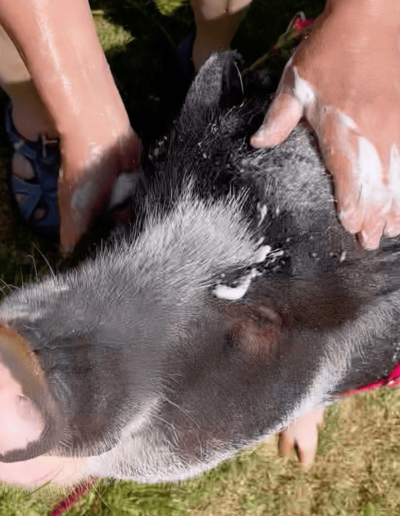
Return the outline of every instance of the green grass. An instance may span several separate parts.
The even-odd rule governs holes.
[[[396,391],[384,390],[371,394],[355,397],[331,408],[326,415],[324,428],[320,434],[320,445],[315,464],[308,472],[303,472],[294,457],[287,459],[277,458],[276,438],[240,454],[235,459],[196,479],[177,484],[155,485],[140,485],[130,482],[100,483],[86,496],[77,502],[69,512],[70,516],[112,515],[151,516],[232,516],[236,515],[301,516],[394,516],[400,513],[400,501],[398,495],[400,487],[400,399]],[[42,490],[31,495],[9,487],[0,487],[0,516],[23,515],[44,515],[61,494]]]
[[[72,507],[69,516],[109,515],[152,516],[232,516],[236,515],[257,516],[394,516],[400,514],[400,391],[381,390],[374,393],[350,399],[330,409],[325,419],[325,429],[321,432],[318,455],[314,466],[306,473],[300,469],[295,459],[278,459],[275,439],[239,454],[235,459],[196,479],[177,484],[149,486],[126,482],[101,482]],[[164,72],[173,48],[194,26],[189,5],[177,0],[156,0],[156,4],[143,0],[100,0],[92,3],[99,35],[135,129],[146,138],[163,131],[164,123],[159,114],[162,85],[160,74]],[[8,284],[18,285],[45,272],[48,267],[38,249],[42,251],[53,267],[59,267],[60,257],[53,243],[36,237],[26,228],[12,208],[6,182],[9,152],[5,144],[4,129],[0,129],[0,277]],[[315,16],[323,7],[323,0],[254,0],[233,44],[241,52],[248,63],[255,61],[274,43],[297,11],[304,10],[308,16]],[[0,485],[0,516],[42,516],[62,497],[63,493],[46,489],[31,493]]]

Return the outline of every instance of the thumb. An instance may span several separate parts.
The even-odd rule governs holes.
[[[278,145],[286,139],[298,123],[303,115],[303,107],[296,98],[286,92],[281,92],[274,100],[270,106],[264,119],[263,123],[257,132],[251,137],[250,142],[253,147],[259,148]]]
[[[71,251],[79,241],[88,229],[94,219],[99,213],[108,200],[113,185],[117,175],[116,166],[114,169],[110,169],[109,163],[101,163],[88,173],[82,173],[82,178],[78,181],[69,182],[60,178],[58,184],[58,197],[60,216],[61,221],[60,226],[60,240],[61,248],[64,252]]]

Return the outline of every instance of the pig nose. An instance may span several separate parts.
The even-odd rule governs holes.
[[[21,385],[13,378],[9,370],[2,364],[0,364],[0,418],[1,422],[0,429],[0,455],[4,455],[13,450],[24,448],[31,441],[35,441],[39,439],[44,429],[44,423],[38,411],[35,407],[31,400],[23,396]]]
[[[37,358],[25,339],[13,329],[0,324],[0,363],[4,365],[10,372],[15,381],[21,384],[24,390],[37,389],[44,386],[44,376]]]
[[[17,462],[30,459],[47,452],[55,446],[61,438],[63,420],[50,392],[38,359],[26,340],[14,330],[4,325],[0,325],[0,462]]]

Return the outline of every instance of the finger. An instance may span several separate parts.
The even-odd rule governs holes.
[[[266,115],[263,123],[259,130],[252,137],[250,142],[253,147],[260,148],[268,146],[274,146],[284,141],[299,122],[303,114],[303,108],[299,101],[290,94],[286,92],[281,92],[272,103]]]
[[[393,197],[391,207],[387,219],[386,226],[384,232],[387,237],[391,238],[400,235],[400,155],[397,144],[393,144],[390,151],[389,168],[389,187]]]
[[[308,435],[308,442],[305,444],[297,443],[297,453],[299,461],[303,469],[307,470],[311,466],[314,461],[316,455],[318,444],[318,433],[315,427],[315,432],[312,437]]]
[[[394,238],[400,234],[400,206],[399,202],[393,201],[387,220],[384,230],[384,234],[389,238]]]
[[[358,233],[361,229],[364,216],[364,207],[362,201],[362,191],[363,185],[358,171],[357,152],[357,141],[358,135],[345,124],[337,112],[323,113],[318,122],[313,122],[313,128],[316,130],[322,154],[327,168],[332,175],[334,182],[336,199],[338,211],[338,216],[345,229],[351,233]]]
[[[325,149],[323,152],[325,159],[326,166],[331,173],[334,181],[335,189],[335,196],[337,204],[338,217],[345,229],[351,233],[358,233],[361,229],[364,216],[364,207],[362,203],[362,187],[355,171],[354,161],[343,153],[341,149],[332,145],[329,150]]]
[[[380,156],[374,144],[365,137],[358,136],[358,169],[363,185],[363,202],[365,206],[365,214],[359,239],[364,248],[372,250],[379,247],[381,237],[385,228],[386,220],[389,214],[391,205],[391,194],[388,183],[384,180],[385,176],[384,166]]]
[[[58,184],[58,197],[61,223],[60,224],[60,243],[63,251],[71,251],[86,232],[93,220],[98,214],[109,198],[111,190],[116,178],[116,170],[110,172],[110,169],[107,163],[101,163],[96,169],[82,175],[79,183],[66,181],[60,177]]]
[[[304,469],[306,469],[313,463],[318,447],[318,428],[322,427],[324,412],[324,407],[319,407],[307,413],[296,422],[294,426],[295,430],[296,452],[300,462]]]
[[[60,215],[60,242],[62,251],[67,252],[72,250],[88,228],[89,224],[89,213],[86,213],[81,206],[77,207],[73,201],[74,197],[81,195],[87,195],[83,185],[78,186],[70,183],[59,180],[58,187],[58,199]]]
[[[291,433],[287,430],[283,430],[279,435],[278,450],[280,456],[283,457],[289,457],[291,454],[294,448],[295,443],[294,438],[289,434]]]
[[[372,209],[370,214],[364,222],[362,229],[359,235],[359,240],[361,244],[365,249],[369,250],[373,250],[379,248],[380,240],[384,232],[385,225],[386,223],[384,218],[376,215],[377,210]]]

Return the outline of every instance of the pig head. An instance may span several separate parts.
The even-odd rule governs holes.
[[[131,198],[138,220],[128,232],[116,233],[95,256],[76,269],[26,286],[3,300],[0,311],[0,420],[9,422],[0,428],[0,478],[7,480],[7,467],[42,456],[53,458],[61,465],[72,457],[81,458],[74,481],[93,475],[146,482],[175,481],[203,472],[243,449],[277,432],[310,409],[332,402],[334,395],[379,377],[397,361],[399,306],[398,241],[383,241],[380,251],[369,253],[360,249],[354,237],[346,233],[337,221],[329,176],[325,170],[313,138],[305,128],[298,127],[286,142],[274,149],[254,150],[247,141],[262,119],[267,102],[251,99],[251,91],[243,97],[238,56],[230,52],[213,55],[198,74],[171,135],[156,144],[148,158],[147,192],[137,191]]]

